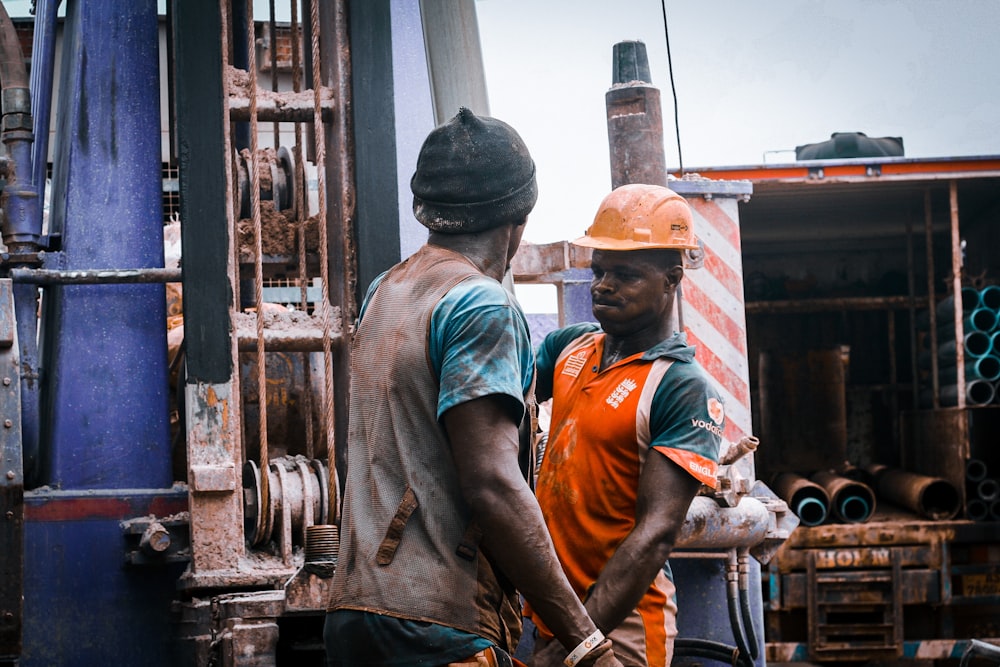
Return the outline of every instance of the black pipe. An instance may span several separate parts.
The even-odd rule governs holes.
[[[1000,483],[995,479],[989,477],[978,482],[976,486],[976,492],[978,497],[983,500],[988,502],[1000,498]]]
[[[737,548],[732,548],[729,553],[726,570],[727,588],[727,606],[730,620],[737,648],[741,654],[756,658],[756,647],[751,649],[747,631],[744,624],[744,618],[748,616],[740,607],[739,556]]]
[[[967,502],[966,507],[966,515],[968,519],[978,522],[988,520],[990,513],[990,506],[986,501],[979,499],[972,499]]]
[[[1000,647],[975,639],[970,639],[969,644],[962,657],[960,663],[960,667],[966,667],[971,660],[976,657],[982,658],[994,664],[1000,664]]]
[[[739,600],[743,626],[746,636],[751,658],[755,661],[759,656],[759,648],[751,610],[750,595],[749,547],[738,548],[739,588]]]
[[[674,640],[674,657],[680,656],[701,657],[710,659],[741,667],[750,667],[754,664],[747,655],[741,653],[738,648],[714,641],[702,639],[679,638]]]
[[[984,461],[975,458],[971,458],[966,461],[965,472],[967,480],[971,482],[977,482],[985,479],[988,473],[987,467]]]

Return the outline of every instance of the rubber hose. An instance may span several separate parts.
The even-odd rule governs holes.
[[[740,605],[743,616],[743,623],[751,658],[755,661],[759,656],[759,647],[755,629],[753,625],[750,607],[750,599],[749,590],[745,588],[740,588]]]
[[[738,571],[736,550],[732,549],[727,565],[727,606],[731,625],[737,648],[743,655],[752,655],[748,645],[746,633],[743,624],[739,601]]]
[[[739,589],[739,600],[743,630],[746,637],[750,656],[754,661],[759,655],[758,641],[753,623],[749,593],[750,585],[749,562],[749,548],[740,548],[737,553],[738,557]]]
[[[753,663],[735,647],[711,640],[679,638],[674,641],[674,656],[688,656],[708,658],[732,665],[738,665],[742,667],[751,667]]]

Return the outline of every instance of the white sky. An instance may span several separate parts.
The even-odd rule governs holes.
[[[861,131],[872,137],[901,136],[907,158],[1000,154],[1000,1],[990,0],[691,0],[666,3],[673,71],[677,93],[684,168],[795,161],[793,151],[796,145],[824,141],[837,131]],[[512,124],[522,135],[537,162],[540,196],[525,233],[526,241],[541,243],[576,237],[583,232],[610,186],[605,94],[611,85],[612,45],[628,39],[646,43],[653,83],[661,91],[667,166],[675,170],[679,163],[661,1],[655,0],[475,0],[492,114]]]
[[[1000,155],[1000,0],[676,0],[666,3],[684,169],[793,161],[795,145],[824,141],[835,131],[859,131],[873,137],[902,136],[906,157]],[[538,244],[580,236],[610,186],[605,94],[611,84],[612,45],[627,39],[646,43],[653,82],[662,96],[666,161],[671,170],[679,166],[661,0],[475,0],[491,113],[519,130],[537,162],[540,195],[524,239]],[[31,0],[5,0],[10,15],[25,15]]]

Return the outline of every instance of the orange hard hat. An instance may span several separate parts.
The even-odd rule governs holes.
[[[663,186],[640,184],[627,184],[617,188],[604,198],[592,224],[584,236],[573,241],[574,245],[606,250],[672,249],[682,250],[694,250],[699,248],[698,241],[694,233],[691,207],[682,196]]]

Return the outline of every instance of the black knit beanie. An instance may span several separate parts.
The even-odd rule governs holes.
[[[523,140],[511,126],[497,119],[477,116],[464,106],[453,119],[433,130],[423,143],[411,182],[414,214],[418,221],[433,231],[447,233],[475,233],[524,219],[534,206],[537,199],[537,188],[534,163]]]

